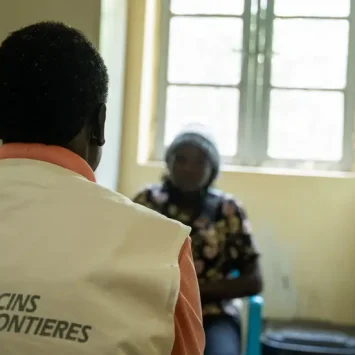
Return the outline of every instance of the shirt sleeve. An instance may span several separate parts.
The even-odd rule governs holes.
[[[253,238],[251,225],[245,210],[242,205],[233,199],[226,199],[222,205],[222,217],[226,226],[227,232],[225,247],[226,265],[229,271],[236,269],[242,271],[245,266],[250,262],[254,260],[259,256],[259,252],[256,246]]]
[[[172,352],[172,355],[202,355],[204,351],[205,341],[204,332],[202,322],[202,315],[199,288],[196,274],[193,262],[191,248],[191,241],[189,237],[185,242],[181,250],[179,261],[180,271],[180,290],[175,311],[175,341]]]

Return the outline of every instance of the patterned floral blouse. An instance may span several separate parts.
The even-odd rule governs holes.
[[[161,185],[151,185],[134,198],[134,202],[138,203],[191,227],[192,248],[196,271],[200,284],[231,277],[231,272],[235,270],[242,271],[246,264],[258,256],[258,252],[255,247],[252,239],[250,223],[241,204],[231,196],[214,189],[209,189],[201,199],[199,214],[191,215],[179,210],[176,200],[176,192],[168,182]],[[230,306],[223,304],[204,305],[203,310],[204,314],[234,313]]]

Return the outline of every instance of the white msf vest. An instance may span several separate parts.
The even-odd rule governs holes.
[[[170,355],[174,341],[174,311],[179,289],[180,279],[178,261],[179,252],[189,233],[189,229],[149,210],[134,204],[124,197],[90,182],[75,173],[57,166],[40,161],[20,159],[0,159],[0,354],[8,355]]]

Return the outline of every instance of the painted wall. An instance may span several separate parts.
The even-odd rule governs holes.
[[[3,40],[9,32],[30,24],[40,21],[54,20],[58,21],[62,21],[82,30],[94,44],[98,45],[99,41],[100,17],[100,0],[62,0],[58,1],[54,0],[0,0],[0,40]]]
[[[263,255],[262,260],[266,282],[265,299],[265,316],[280,318],[305,318],[355,324],[355,279],[354,275],[355,263],[355,182],[353,178],[338,178],[294,176],[232,172],[222,172],[218,185],[223,189],[234,194],[244,202],[248,209],[258,243]],[[139,124],[145,107],[140,108],[143,58],[143,43],[145,8],[145,0],[129,0],[128,25],[127,58],[121,169],[119,191],[131,197],[145,183],[157,182],[162,171],[162,167],[157,165],[137,164],[138,144],[142,137]],[[148,135],[147,129],[143,134]]]

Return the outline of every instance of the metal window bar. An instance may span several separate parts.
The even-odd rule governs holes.
[[[263,114],[259,118],[259,125],[262,129],[257,130],[259,136],[254,136],[254,144],[252,140],[249,144],[254,145],[256,141],[259,148],[258,157],[258,165],[268,167],[291,168],[302,168],[306,166],[312,166],[313,169],[322,170],[350,171],[352,167],[352,154],[354,117],[355,73],[355,48],[352,44],[355,40],[355,23],[354,19],[355,11],[355,4],[351,1],[351,11],[349,17],[316,17],[292,16],[282,17],[274,15],[274,0],[267,0],[267,19],[265,22],[266,43],[264,51],[260,54],[264,54],[263,93],[263,99],[261,105]],[[345,89],[311,88],[307,88],[275,87],[271,85],[271,69],[272,51],[273,23],[276,18],[285,18],[290,19],[297,18],[312,19],[321,21],[329,19],[338,20],[348,20],[350,28],[349,35],[348,60],[347,81]],[[273,88],[284,90],[323,91],[344,92],[345,103],[344,104],[344,124],[343,147],[343,157],[340,162],[328,161],[308,161],[297,159],[274,159],[267,156],[268,142],[270,99],[270,93]]]
[[[245,0],[245,10],[242,16],[232,15],[178,15],[172,14],[170,10],[170,0],[162,1],[161,34],[160,38],[159,89],[157,108],[155,150],[153,159],[162,159],[164,150],[166,95],[168,84],[167,76],[168,70],[169,26],[171,17],[194,17],[243,18],[243,53],[241,81],[238,85],[220,85],[177,83],[170,83],[177,86],[216,87],[229,87],[240,88],[240,102],[238,131],[238,151],[236,156],[223,160],[227,163],[232,163],[238,165],[278,167],[285,168],[300,168],[311,162],[313,168],[324,170],[350,170],[352,163],[353,129],[354,123],[353,118],[355,107],[354,96],[355,98],[355,48],[353,44],[355,40],[355,5],[352,1],[350,16],[342,17],[274,16],[274,0]],[[271,84],[271,71],[273,24],[275,18],[325,20],[329,19],[338,20],[349,20],[350,29],[349,36],[347,85],[344,90],[305,88],[294,88],[282,87],[278,89],[287,90],[336,91],[345,93],[344,120],[343,159],[339,162],[316,161],[308,162],[301,160],[271,159],[267,156],[270,100]]]
[[[256,83],[255,79],[255,75],[257,71],[258,42],[259,24],[258,16],[259,8],[259,0],[249,0],[245,2],[247,16],[245,20],[244,33],[246,34],[244,38],[245,56],[242,69],[243,81],[240,92],[241,97],[239,119],[238,142],[238,154],[234,157],[233,162],[234,165],[250,165],[254,157],[250,144],[253,138],[253,125],[254,120]]]
[[[353,166],[353,156],[354,152],[353,145],[354,120],[355,106],[354,97],[355,99],[355,44],[355,4],[352,0],[350,6],[349,27],[348,52],[347,75],[347,85],[345,93],[344,113],[343,150],[342,170],[351,171]]]
[[[162,160],[165,148],[164,144],[166,109],[167,89],[169,85],[177,86],[200,87],[231,88],[238,88],[240,93],[239,104],[239,117],[235,118],[239,120],[237,136],[238,135],[237,157],[243,149],[248,152],[246,146],[246,133],[249,129],[248,121],[251,117],[250,108],[254,106],[250,101],[251,96],[248,92],[248,86],[250,82],[249,64],[250,54],[250,12],[251,0],[245,0],[243,15],[199,14],[194,15],[178,14],[173,14],[170,10],[170,0],[162,1],[161,16],[160,50],[159,65],[158,90],[158,98],[155,122],[155,143],[153,153],[152,160]],[[243,38],[241,78],[238,85],[222,85],[182,83],[168,82],[169,42],[170,21],[173,17],[208,18],[241,18],[243,21]],[[225,157],[224,162],[229,163],[240,164],[236,157]],[[247,103],[247,99],[249,102],[249,108]]]
[[[264,92],[265,80],[267,80],[267,76],[265,76],[267,63],[266,58],[266,50],[269,39],[270,40],[268,31],[271,30],[268,26],[267,19],[268,19],[267,12],[269,9],[267,0],[258,0],[258,5],[259,9],[258,14],[258,19],[259,23],[258,30],[259,35],[257,45],[257,62],[255,78],[256,85],[255,90],[254,104],[255,108],[253,124],[253,136],[249,143],[250,143],[250,150],[253,152],[254,156],[252,161],[250,161],[249,165],[259,166],[265,155],[267,144],[267,135],[264,133],[267,125],[264,119],[264,99],[265,101]]]

